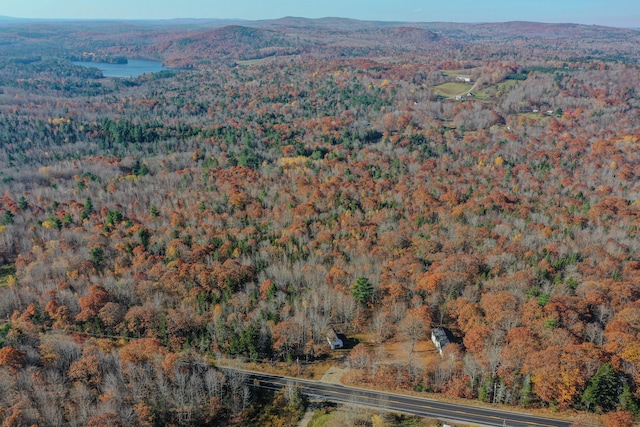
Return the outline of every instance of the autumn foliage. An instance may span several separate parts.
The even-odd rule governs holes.
[[[346,357],[354,380],[392,388],[434,392],[491,403],[594,412],[608,425],[629,425],[640,412],[640,186],[640,104],[639,35],[631,30],[561,25],[514,25],[442,26],[438,33],[422,28],[343,29],[288,27],[294,36],[271,29],[238,26],[205,30],[141,28],[118,31],[89,27],[0,28],[11,41],[0,45],[0,263],[0,409],[0,422],[10,425],[160,425],[219,425],[245,422],[255,401],[244,380],[218,371],[213,364],[230,359],[286,368],[310,366],[328,356],[327,329],[364,338]],[[69,55],[116,60],[122,55],[152,57],[190,68],[121,79],[106,79],[69,61]],[[423,355],[433,326],[449,328],[453,343],[425,363]],[[464,74],[474,80],[460,100],[446,90]],[[294,419],[302,406],[281,395],[275,405]],[[384,345],[401,346],[408,357],[388,364]],[[144,30],[145,44],[125,42],[140,36]]]

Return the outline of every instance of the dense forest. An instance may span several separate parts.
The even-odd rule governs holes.
[[[294,389],[263,405],[241,377],[222,373],[215,364],[232,358],[270,367],[311,366],[332,356],[325,335],[331,327],[361,341],[347,356],[353,383],[529,408],[547,408],[608,426],[630,426],[640,414],[640,68],[640,32],[613,28],[525,23],[487,24],[401,24],[289,19],[229,25],[215,21],[167,23],[64,23],[0,22],[0,421],[4,425],[295,425],[305,401]],[[73,65],[79,59],[118,63],[124,58],[156,59],[179,69],[128,78],[105,78],[99,70]],[[417,351],[437,325],[449,328],[454,338],[442,355],[424,361]],[[384,349],[400,342],[409,349],[407,358],[390,361]]]

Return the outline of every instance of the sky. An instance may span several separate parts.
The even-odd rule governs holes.
[[[71,19],[148,19],[199,18],[240,19],[269,19],[291,16],[311,18],[332,17],[353,18],[363,20],[422,22],[480,22],[535,21],[540,22],[594,24],[621,27],[640,27],[640,0],[327,0],[0,0],[0,16],[27,18]]]

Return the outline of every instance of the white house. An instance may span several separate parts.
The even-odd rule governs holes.
[[[438,350],[441,356],[443,353],[443,349],[450,344],[450,341],[447,334],[446,330],[442,327],[437,327],[432,329],[431,338],[432,341]]]
[[[343,348],[344,344],[343,342],[338,336],[334,329],[330,329],[328,333],[327,334],[327,340],[332,350]]]

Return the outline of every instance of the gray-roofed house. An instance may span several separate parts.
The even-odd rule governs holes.
[[[438,350],[442,357],[443,349],[451,343],[445,328],[441,327],[437,327],[432,329],[431,338],[432,341]]]
[[[328,332],[327,335],[327,340],[332,350],[343,348],[344,344],[342,340],[338,335],[332,327]]]

